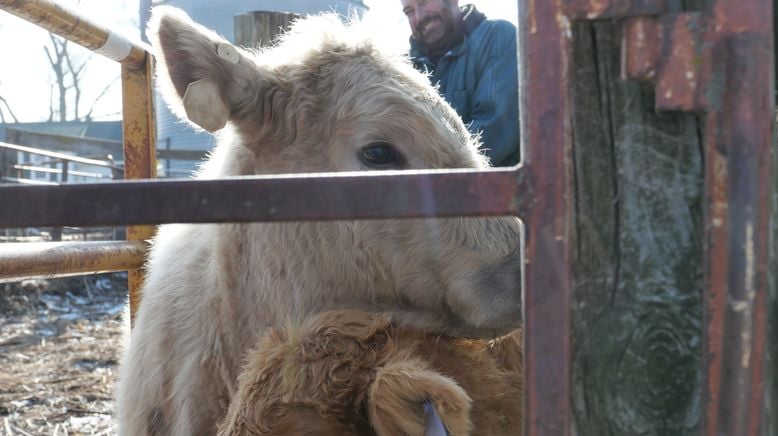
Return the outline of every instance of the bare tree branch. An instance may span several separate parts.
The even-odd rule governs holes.
[[[81,95],[81,75],[90,60],[91,60],[92,56],[90,56],[79,66],[75,68],[72,57],[69,52],[65,51],[65,58],[64,58],[71,76],[72,81],[72,85],[69,89],[74,90],[74,118],[79,119],[81,118],[79,114]]]
[[[4,105],[10,116],[13,120],[14,123],[19,123],[18,119],[15,115],[6,99],[4,97],[0,96],[0,102]],[[0,109],[0,120],[2,123],[6,123],[6,120],[4,115],[2,109]]]
[[[85,116],[85,120],[92,120],[92,114],[98,102],[108,93],[111,88],[118,80],[120,76],[116,76],[109,84],[107,84],[93,102],[88,112]]]
[[[81,62],[74,57],[69,49],[68,41],[49,33],[51,45],[43,47],[53,72],[56,89],[52,86],[50,113],[50,120],[54,120],[55,116],[60,121],[68,121],[68,108],[72,107],[69,117],[75,120],[84,119],[92,119],[94,110],[99,100],[103,98],[118,79],[118,76],[104,88],[92,103],[86,115],[82,116],[80,112],[80,104],[83,96],[82,81],[92,57],[91,55]],[[58,111],[54,108],[58,106]]]
[[[55,112],[54,107],[54,85],[50,83],[49,106],[49,116],[47,121],[50,122],[54,121],[54,116]]]
[[[53,33],[49,32],[49,37],[52,44],[52,50],[49,50],[49,47],[44,47],[45,51],[55,75],[56,84],[59,92],[58,99],[59,105],[59,121],[63,122],[67,120],[67,92],[65,84],[67,73],[63,67],[64,58],[67,54],[68,41],[55,36]]]

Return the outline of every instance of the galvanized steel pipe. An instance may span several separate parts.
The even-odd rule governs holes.
[[[137,270],[142,266],[146,247],[142,241],[91,241],[89,242],[62,242],[6,243],[0,244],[0,283],[17,281],[37,277],[58,277],[85,274]]]

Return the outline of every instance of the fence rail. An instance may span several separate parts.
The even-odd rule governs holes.
[[[517,170],[493,170],[483,172],[457,171],[378,173],[370,175],[356,173],[261,176],[216,180],[150,180],[115,183],[98,183],[55,186],[0,186],[0,197],[7,209],[0,217],[0,227],[69,225],[88,226],[100,225],[229,222],[309,220],[364,219],[416,217],[521,215],[526,209],[526,203],[519,201],[519,193],[528,191]]]
[[[88,242],[39,242],[5,243],[0,244],[0,283],[16,281],[36,277],[51,278],[90,273],[125,271],[141,268],[144,260],[145,244],[139,241],[92,241]]]

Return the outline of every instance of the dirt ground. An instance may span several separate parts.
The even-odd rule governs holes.
[[[27,281],[22,283],[0,284],[0,435],[102,435],[115,434],[113,390],[116,378],[123,328],[122,316],[127,295],[126,272],[61,279]]]

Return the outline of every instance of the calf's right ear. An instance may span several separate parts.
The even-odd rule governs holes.
[[[195,22],[184,12],[174,7],[160,6],[153,9],[148,33],[154,49],[157,68],[157,78],[164,98],[175,114],[199,128],[212,132],[221,129],[227,121],[241,111],[241,107],[252,101],[261,86],[260,68],[250,54],[230,44],[227,40]]]

